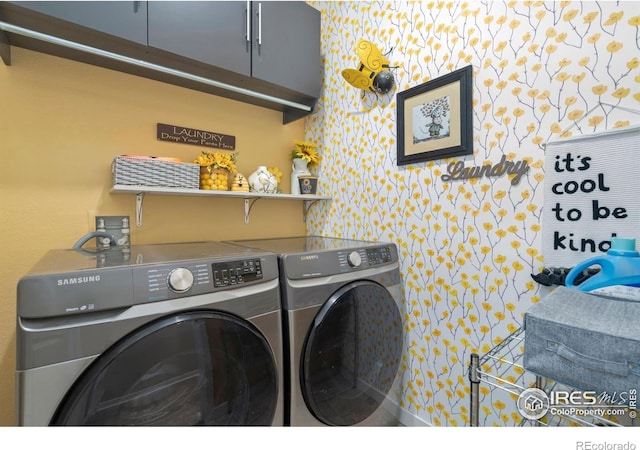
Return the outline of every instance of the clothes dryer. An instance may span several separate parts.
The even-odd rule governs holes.
[[[394,244],[312,236],[291,238],[236,241],[237,244],[273,252],[279,255],[281,292],[283,304],[287,394],[285,402],[285,424],[293,426],[350,426],[354,425],[371,426],[397,425],[400,411],[397,395],[403,344],[403,304],[397,250]]]
[[[55,250],[48,252],[32,271],[19,280],[17,291],[17,330],[16,397],[18,425],[283,425],[283,378],[282,333],[277,260],[275,254],[214,242],[191,243],[146,245],[94,253],[83,250]]]

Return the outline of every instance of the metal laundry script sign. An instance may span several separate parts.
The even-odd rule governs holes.
[[[210,147],[228,150],[235,150],[235,136],[222,134],[210,131],[200,130],[173,125],[157,123],[157,139],[164,141]]]
[[[514,185],[518,184],[522,177],[528,172],[529,168],[528,162],[525,160],[515,162],[507,160],[504,154],[499,163],[492,165],[484,165],[480,166],[466,167],[462,161],[451,163],[447,166],[447,174],[443,174],[441,178],[443,182],[459,180],[465,180],[473,178],[492,177],[497,177],[505,175],[511,176],[511,184]]]

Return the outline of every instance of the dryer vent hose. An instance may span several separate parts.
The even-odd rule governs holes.
[[[116,246],[116,241],[114,237],[110,234],[102,231],[95,231],[86,234],[82,237],[74,244],[73,249],[79,249],[87,242],[92,239],[97,238],[110,238],[110,246]]]

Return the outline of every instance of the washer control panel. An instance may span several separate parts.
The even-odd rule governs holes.
[[[169,288],[176,292],[180,293],[188,291],[193,285],[194,279],[193,273],[189,270],[181,267],[175,269],[170,272],[167,281]]]
[[[99,253],[100,258],[70,249],[66,250],[53,250],[46,255],[33,270],[19,280],[17,310],[18,317],[28,319],[55,317],[73,314],[90,314],[100,311],[113,310],[169,300],[181,300],[166,307],[186,308],[198,304],[211,304],[248,296],[265,295],[265,309],[273,294],[278,292],[279,267],[277,254],[271,252],[214,242],[193,242],[131,246],[126,253],[123,249],[115,249]],[[187,297],[200,297],[191,300]]]
[[[247,282],[259,280],[263,278],[260,259],[252,259],[248,260],[219,263],[212,264],[213,280],[215,288],[231,286]]]
[[[356,251],[353,251],[347,255],[347,261],[350,266],[355,268],[359,266],[362,262],[362,258],[360,254]]]
[[[234,288],[244,284],[263,280],[263,264],[260,258],[249,258],[240,260],[222,261],[186,261],[182,263],[166,264],[134,269],[134,283],[135,297],[140,301],[155,301],[181,297],[187,295],[198,295],[214,292],[218,290]]]

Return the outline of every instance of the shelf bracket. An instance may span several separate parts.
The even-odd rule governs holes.
[[[253,199],[253,202],[250,198],[245,198],[244,201],[244,220],[245,224],[249,224],[249,219],[250,211],[253,206],[259,199],[260,198]]]
[[[320,200],[304,200],[303,205],[303,222],[307,223],[306,222],[306,218],[307,214],[310,209],[312,205],[319,201]]]
[[[144,192],[140,192],[136,194],[136,225],[138,228],[142,227],[142,221],[143,211],[142,207],[143,207]]]

